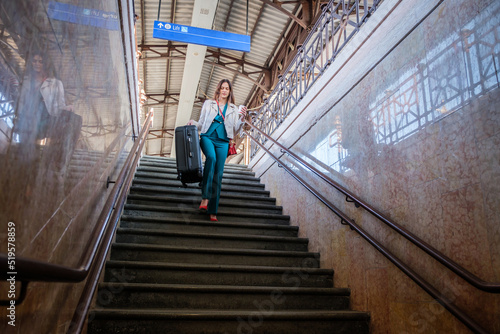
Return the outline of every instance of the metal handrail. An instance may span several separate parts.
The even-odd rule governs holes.
[[[83,255],[80,261],[80,265],[76,268],[65,266],[19,256],[16,256],[16,278],[22,281],[68,282],[81,282],[86,278],[95,256],[103,238],[103,230],[110,218],[120,191],[127,175],[127,170],[135,154],[141,140],[136,141],[118,177],[109,197],[105,204],[99,217],[91,239],[89,241],[87,250]],[[150,113],[141,132],[140,139],[147,133],[145,130],[149,129],[152,113]],[[0,252],[0,266],[7,267],[7,254]],[[2,272],[0,277],[4,278],[6,274]]]
[[[80,265],[76,268],[70,267],[32,259],[24,257],[16,256],[16,280],[24,283],[32,281],[59,282],[80,282],[86,279],[95,261],[101,261],[103,256],[101,249],[104,243],[109,244],[113,235],[108,233],[111,219],[115,216],[117,211],[121,211],[121,207],[117,201],[128,191],[128,186],[133,176],[132,167],[137,160],[144,145],[146,137],[152,121],[153,114],[152,110],[145,121],[138,140],[136,140],[133,146],[97,221],[93,234],[88,243],[87,250],[82,256],[80,260]],[[6,253],[0,253],[0,266],[7,268],[8,258]],[[1,272],[0,277],[4,278],[7,273]]]
[[[81,332],[84,326],[92,301],[94,293],[97,287],[99,278],[106,262],[107,256],[111,247],[118,223],[127,197],[128,191],[132,182],[134,174],[131,170],[133,166],[137,166],[140,158],[140,154],[146,141],[147,134],[152,123],[152,119],[153,111],[151,111],[148,116],[136,144],[139,144],[136,150],[132,149],[128,157],[127,162],[134,156],[134,159],[132,163],[123,167],[122,171],[126,169],[128,173],[121,192],[114,206],[114,209],[109,220],[108,226],[104,232],[105,234],[103,244],[99,249],[97,256],[97,262],[93,267],[90,273],[79,301],[77,310],[75,310],[71,324],[66,334],[76,334]]]
[[[247,123],[254,129],[258,131],[265,137],[279,147],[282,153],[286,153],[299,162],[323,180],[341,192],[346,196],[346,200],[354,203],[357,207],[360,206],[376,217],[422,250],[445,266],[461,278],[473,286],[480,290],[491,293],[500,293],[500,283],[492,282],[488,282],[478,277],[424,241],[414,234],[398,224],[390,220],[377,210],[359,198],[351,192],[324,174],[291,151],[276,141],[271,137],[253,125],[254,124]]]
[[[392,253],[358,225],[350,218],[294,172],[279,159],[274,155],[262,144],[252,137],[248,131],[244,130],[247,136],[255,142],[283,168],[341,219],[341,222],[348,225],[359,234],[402,271],[411,279],[465,325],[475,333],[486,334],[489,333],[460,309],[422,277]],[[282,150],[288,151],[284,146]],[[268,139],[275,141],[270,136]],[[276,142],[277,146],[283,147]],[[247,122],[250,126],[255,127],[248,122]],[[267,135],[262,132],[262,134]]]
[[[335,1],[331,0],[322,9],[322,13],[312,28],[310,33],[297,51],[287,68],[283,70],[278,82],[264,102],[256,117],[256,121],[267,133],[272,134],[291,112],[314,84],[334,61],[338,55],[377,9],[383,0],[373,0],[372,5],[368,6],[368,0],[349,0]],[[251,158],[257,153],[258,146],[251,144]],[[259,144],[266,141],[257,134],[256,135]]]

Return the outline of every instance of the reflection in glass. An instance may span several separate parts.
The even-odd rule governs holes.
[[[393,82],[389,83],[371,104],[370,112],[378,143],[394,144],[417,132],[424,127],[438,120],[491,90],[500,86],[500,82],[497,75],[500,56],[500,27],[497,22],[500,14],[500,3],[491,4],[491,12],[485,11],[465,24],[461,30],[453,33],[443,40],[435,47],[428,51],[425,59],[420,59],[418,65],[403,74]]]
[[[352,170],[359,174],[368,171],[373,163],[360,166],[361,157],[364,161],[374,160],[384,152],[389,152],[390,146],[401,142],[420,132],[428,126],[435,123],[479,97],[500,86],[500,26],[497,21],[500,14],[500,2],[492,2],[489,7],[464,23],[460,30],[452,32],[443,38],[436,39],[432,31],[437,31],[440,27],[425,27],[417,32],[428,34],[426,43],[434,45],[428,48],[424,41],[409,37],[410,41],[419,41],[408,50],[404,44],[394,50],[394,54],[399,57],[403,56],[412,61],[397,65],[392,63],[389,57],[378,65],[374,72],[380,71],[387,81],[378,81],[372,88],[373,96],[370,100],[361,86],[354,89],[354,91],[329,112],[336,116],[334,120],[323,129],[324,133],[311,150],[309,159],[330,172],[345,173]],[[368,106],[357,105],[358,101],[366,101]],[[354,109],[359,112],[349,112]]]
[[[0,10],[0,186],[4,191],[0,193],[0,217],[29,223],[35,235],[26,235],[25,245],[45,244],[43,235],[55,227],[62,234],[78,228],[77,215],[91,215],[93,208],[99,206],[97,197],[106,192],[101,181],[114,174],[123,145],[129,140],[131,109],[123,47],[123,42],[117,14],[118,10],[116,0],[75,1],[71,0],[51,1],[16,0],[2,2]],[[79,233],[68,232],[65,241]],[[27,251],[27,255],[38,253],[34,248]]]

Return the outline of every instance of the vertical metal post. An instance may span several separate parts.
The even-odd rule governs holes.
[[[159,21],[160,17],[161,2],[161,0],[159,0],[158,13],[157,21]]]

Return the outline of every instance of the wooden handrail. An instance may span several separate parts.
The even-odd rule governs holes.
[[[243,131],[255,142],[274,160],[309,191],[315,196],[340,218],[342,223],[349,225],[351,229],[355,231],[359,234],[373,246],[383,255],[407,275],[411,279],[465,325],[475,333],[487,334],[488,332],[481,327],[478,323],[471,318],[460,309],[422,277],[392,253],[358,225],[350,218],[305,181],[301,178],[287,166],[278,158],[274,155],[262,144],[253,137],[247,130]],[[282,153],[292,153],[252,124],[247,122],[253,128],[257,130],[282,149]]]

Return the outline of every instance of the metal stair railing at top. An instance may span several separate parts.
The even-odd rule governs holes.
[[[358,207],[362,207],[422,250],[473,286],[485,292],[496,293],[500,292],[500,283],[487,282],[479,278],[404,228],[386,218],[386,217],[343,187],[331,179],[289,150],[252,124],[247,122],[250,127],[257,131],[264,137],[275,145],[280,148],[280,152],[289,155],[323,180],[341,192],[346,196],[346,201],[354,203]],[[423,278],[393,254],[359,226],[350,218],[294,172],[277,157],[270,152],[266,147],[255,139],[249,132],[245,130],[246,135],[260,146],[265,152],[309,191],[314,195],[340,218],[342,224],[348,225],[359,234],[373,246],[444,307],[475,333],[488,333],[484,329]]]
[[[86,251],[81,257],[77,268],[69,267],[42,261],[16,256],[15,262],[16,280],[22,283],[20,297],[15,301],[17,305],[26,297],[26,287],[28,283],[33,281],[56,282],[81,282],[87,278],[87,282],[82,293],[78,306],[75,311],[68,333],[80,333],[82,329],[92,300],[93,294],[110,248],[116,227],[137,165],[152,121],[153,114],[152,110],[145,121],[140,134],[133,146],[122,169],[119,174],[98,219],[92,235],[87,244]],[[8,255],[0,252],[0,265],[7,269]],[[6,278],[6,272],[0,273],[0,278]]]
[[[376,10],[383,0],[344,0],[338,1],[330,0],[328,4],[324,6],[320,17],[312,28],[310,33],[287,68],[283,71],[278,83],[257,113],[255,123],[268,134],[272,134],[284,120],[317,80],[333,62],[338,55],[366,21]],[[260,147],[256,143],[265,143],[266,138],[255,132],[256,142],[251,144],[250,155],[252,158]]]

